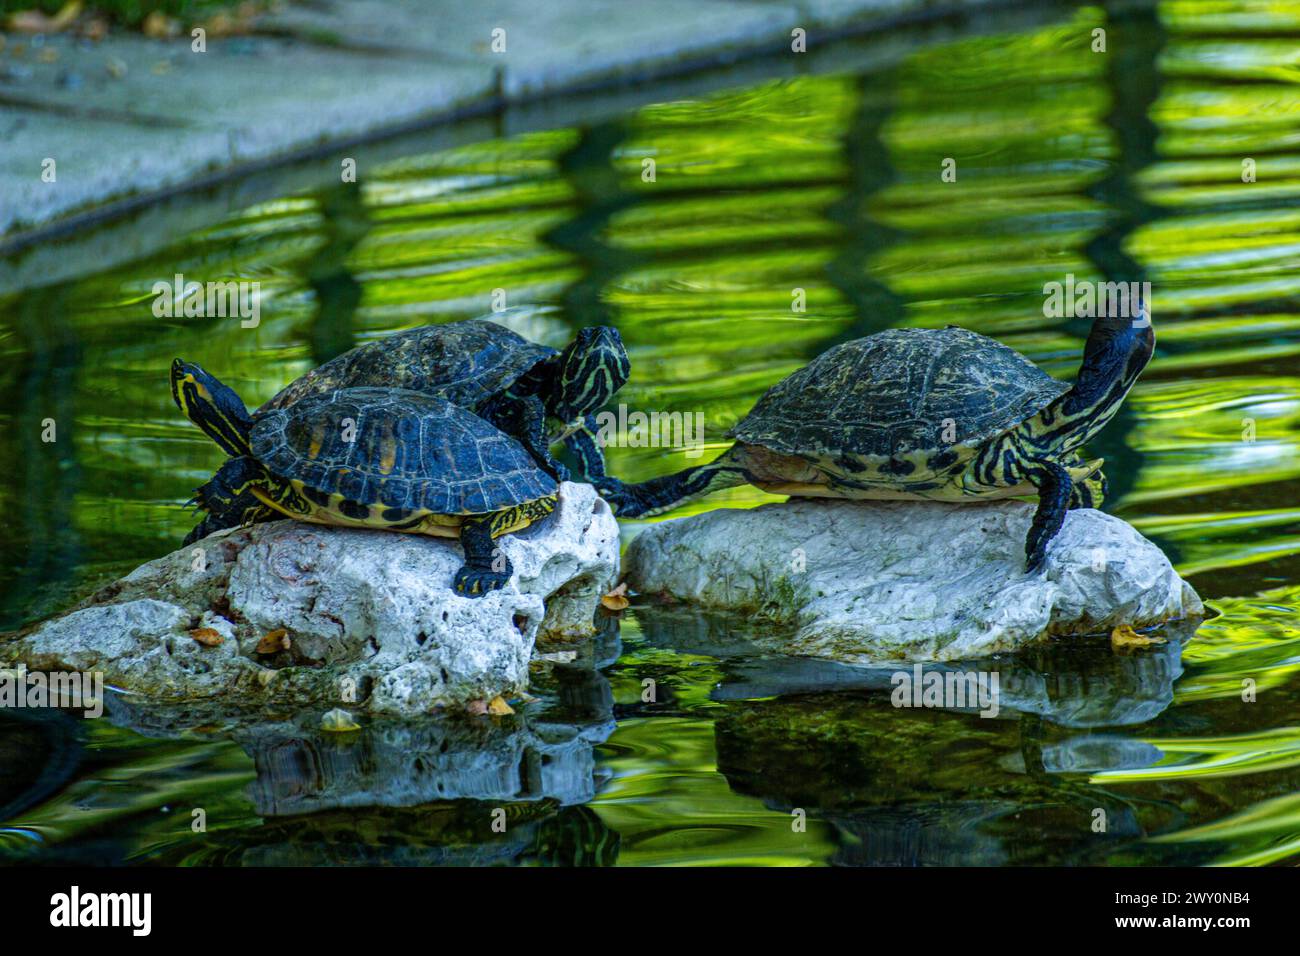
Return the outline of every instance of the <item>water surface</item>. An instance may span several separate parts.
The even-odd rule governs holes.
[[[1217,613],[1182,649],[1121,661],[1104,648],[1057,648],[1005,666],[1019,694],[999,717],[891,708],[887,688],[860,672],[763,655],[746,624],[634,607],[594,663],[538,674],[538,699],[497,736],[374,730],[352,751],[287,723],[271,741],[200,730],[176,739],[62,717],[0,716],[0,851],[14,859],[144,863],[969,864],[1294,863],[1300,850],[1300,268],[1300,24],[1282,8],[1176,0],[1120,20],[1084,7],[1044,26],[928,45],[882,71],[785,79],[649,106],[613,120],[411,155],[364,172],[361,183],[266,201],[131,264],[0,299],[1,627],[34,621],[177,544],[193,522],[181,505],[222,456],[171,404],[165,372],[177,354],[215,370],[254,406],[323,359],[396,330],[484,314],[503,297],[517,330],[556,346],[584,324],[615,323],[632,351],[633,379],[618,397],[632,409],[703,414],[707,450],[612,447],[612,471],[635,481],[701,462],[727,446],[723,433],[766,388],[831,345],[888,327],[960,325],[1002,339],[1059,377],[1074,373],[1088,320],[1043,318],[1043,284],[1074,277],[1152,282],[1158,353],[1119,416],[1089,450],[1106,458],[1113,496],[1106,506],[1156,540]],[[262,322],[251,330],[230,318],[154,318],[152,286],[179,273],[189,280],[259,281]],[[677,514],[775,500],[743,487],[691,505]],[[470,774],[492,740],[505,762]],[[488,811],[504,804],[512,824],[495,834]],[[192,806],[206,808],[208,833],[190,831]],[[1091,51],[1094,28],[1107,29],[1108,53]],[[956,160],[956,182],[941,181],[943,159]],[[57,442],[41,442],[45,420],[57,423]],[[401,762],[427,747],[430,766]],[[437,782],[462,788],[439,800]]]

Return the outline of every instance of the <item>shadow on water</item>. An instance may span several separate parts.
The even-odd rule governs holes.
[[[1139,224],[1152,221],[1159,213],[1158,208],[1145,200],[1138,187],[1139,174],[1156,161],[1158,130],[1150,118],[1151,107],[1158,101],[1160,80],[1158,60],[1166,38],[1154,4],[1123,4],[1107,6],[1106,32],[1109,55],[1105,80],[1112,105],[1104,120],[1115,136],[1117,154],[1108,172],[1088,190],[1088,195],[1103,204],[1110,212],[1110,223],[1088,242],[1084,250],[1105,282],[1140,283],[1151,281],[1147,271],[1125,248],[1125,241]],[[1133,411],[1123,405],[1094,445],[1094,453],[1107,459],[1108,494],[1121,499],[1131,491],[1141,467],[1141,450],[1126,439],[1134,424]],[[1090,321],[1080,320],[1075,322],[1075,333],[1086,339]]]
[[[312,359],[320,365],[357,345],[353,332],[355,313],[362,300],[363,287],[348,268],[348,256],[369,230],[368,216],[359,185],[348,183],[326,193],[320,200],[324,243],[305,266],[304,275],[316,297],[317,313],[310,335]]]
[[[889,151],[882,139],[882,131],[896,104],[897,75],[892,70],[856,79],[853,92],[858,104],[845,137],[844,150],[848,167],[848,176],[843,195],[826,210],[827,217],[843,226],[845,231],[838,255],[827,264],[827,271],[834,286],[853,307],[856,318],[851,325],[838,333],[845,340],[864,336],[902,324],[905,307],[899,296],[869,269],[870,261],[883,250],[901,239],[899,232],[873,218],[870,207],[871,198],[894,180]],[[810,360],[823,350],[819,348],[805,357]]]
[[[439,719],[400,728],[370,726],[351,745],[316,733],[307,714],[260,727],[161,728],[139,719],[32,721],[0,713],[0,852],[48,862],[633,864],[1293,863],[1300,848],[1300,628],[1300,278],[1300,137],[1295,128],[1295,15],[1233,2],[1081,5],[981,34],[951,29],[843,54],[845,69],[670,96],[625,113],[364,163],[362,181],[276,197],[117,266],[0,300],[1,627],[31,622],[175,546],[192,524],[180,505],[220,462],[221,452],[178,415],[165,374],[175,355],[205,364],[255,406],[320,361],[399,329],[486,314],[504,290],[511,327],[554,347],[583,324],[615,324],[631,350],[634,375],[617,399],[632,409],[701,415],[703,446],[663,445],[623,432],[606,451],[613,474],[635,481],[706,461],[728,444],[723,434],[769,386],[829,346],[886,327],[959,325],[999,338],[1061,378],[1077,369],[1088,320],[1043,318],[1043,286],[1066,277],[1152,282],[1160,345],[1149,369],[1090,452],[1106,457],[1113,510],[1159,543],[1218,613],[1181,644],[1126,659],[1101,646],[1059,648],[965,666],[1000,674],[1001,712],[892,706],[893,672],[778,657],[760,626],[636,608],[623,622],[624,647],[579,671],[543,675],[515,724],[451,728]],[[223,316],[156,316],[154,284],[180,273],[189,281],[258,281],[262,319],[255,329]],[[754,506],[774,499],[744,486],[681,510]],[[207,832],[191,830],[193,807],[207,810]],[[1092,52],[1093,30],[1107,30],[1107,53]],[[793,311],[793,289],[805,290],[808,311]],[[41,441],[44,420],[55,421],[57,441]]]
[[[77,324],[67,319],[67,287],[53,286],[23,294],[14,308],[13,331],[17,340],[17,358],[3,384],[10,420],[1,443],[14,480],[3,497],[5,554],[23,557],[9,568],[12,578],[0,592],[0,630],[14,627],[37,611],[45,614],[57,609],[77,568],[86,558],[77,518],[76,500],[81,490],[82,473],[77,452],[77,407],[83,356]]]

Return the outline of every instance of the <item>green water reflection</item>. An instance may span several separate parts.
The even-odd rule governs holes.
[[[25,859],[184,863],[338,863],[699,864],[1294,863],[1300,848],[1300,311],[1300,19],[1285,5],[1179,0],[1117,16],[1086,6],[1043,28],[928,45],[881,73],[803,77],[646,107],[613,123],[533,133],[407,158],[367,172],[359,186],[263,202],[128,266],[0,299],[0,548],[0,628],[31,622],[177,544],[193,522],[180,505],[219,462],[220,452],[178,416],[166,389],[166,367],[177,354],[215,369],[253,405],[328,356],[395,330],[482,314],[502,295],[515,329],[554,346],[596,320],[616,323],[629,347],[635,374],[619,397],[632,409],[701,412],[707,427],[705,459],[675,448],[609,448],[613,472],[634,481],[702,462],[726,445],[723,434],[764,389],[832,344],[891,325],[961,325],[1002,339],[1061,377],[1074,372],[1087,321],[1043,319],[1043,283],[1065,279],[1144,278],[1152,282],[1159,351],[1120,416],[1091,449],[1107,458],[1115,511],[1159,543],[1218,612],[1173,659],[1131,674],[1063,649],[1016,679],[1025,702],[991,721],[970,713],[895,710],[880,685],[835,672],[794,673],[749,647],[738,625],[734,656],[663,638],[667,625],[636,608],[623,623],[618,661],[521,709],[524,718],[603,728],[566,753],[575,780],[546,781],[494,803],[457,796],[280,810],[291,796],[334,794],[332,770],[315,779],[266,755],[291,752],[336,769],[354,756],[291,734],[272,748],[203,731],[166,741],[96,722],[0,717],[0,854]],[[154,318],[152,285],[179,272],[189,280],[259,281],[261,324],[245,330],[235,318]],[[741,487],[677,513],[773,500]],[[507,833],[491,830],[487,807],[509,805]],[[207,808],[208,832],[193,833],[188,807]],[[1093,28],[1107,28],[1110,54],[1091,52]],[[940,180],[944,158],[956,159],[956,182]],[[1256,182],[1242,182],[1243,159],[1255,161]]]

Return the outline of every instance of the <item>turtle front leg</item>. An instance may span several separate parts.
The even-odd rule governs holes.
[[[1046,558],[1047,546],[1060,530],[1070,506],[1074,485],[1069,473],[1059,463],[1043,461],[1033,463],[1027,474],[1028,479],[1037,487],[1039,494],[1039,504],[1028,534],[1026,543],[1027,573],[1032,574],[1041,570]]]
[[[276,519],[281,516],[274,510],[268,507],[252,493],[252,487],[266,485],[266,473],[260,465],[246,455],[229,459],[207,482],[198,488],[190,503],[207,512],[206,516],[185,538],[183,544],[188,545],[218,531]]]
[[[587,415],[584,420],[584,427],[565,438],[565,444],[578,463],[581,475],[586,481],[595,484],[606,478],[605,464],[602,450],[597,437],[600,431],[594,415]]]
[[[454,574],[453,587],[457,592],[471,598],[481,597],[488,592],[502,588],[508,581],[513,571],[511,563],[507,557],[495,549],[492,531],[492,515],[468,517],[461,526],[459,538],[465,554],[465,564]]]
[[[546,429],[546,411],[541,399],[533,394],[522,398],[512,398],[495,401],[483,410],[482,416],[501,430],[515,437],[538,463],[558,481],[566,481],[570,477],[568,469],[552,457]]]

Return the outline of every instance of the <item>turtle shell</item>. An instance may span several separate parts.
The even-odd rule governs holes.
[[[259,417],[251,431],[252,453],[275,475],[302,483],[305,488],[324,494],[338,494],[357,504],[448,515],[485,514],[557,493],[557,484],[517,442],[474,414],[443,399],[408,390],[385,388],[354,388],[305,398],[285,408],[272,410]]]
[[[980,446],[1036,414],[1070,388],[1046,374],[1018,352],[994,340],[965,329],[953,327],[941,330],[892,329],[833,347],[768,390],[731,432],[739,441],[789,455],[822,459],[912,459],[937,453],[947,456],[942,467],[967,458]]]
[[[439,397],[472,410],[480,409],[488,400],[511,386],[517,379],[541,361],[555,354],[555,350],[533,343],[502,326],[483,318],[421,327],[358,346],[296,379],[263,405],[258,414],[292,405],[311,395],[328,394],[343,388],[383,386],[408,389]]]

